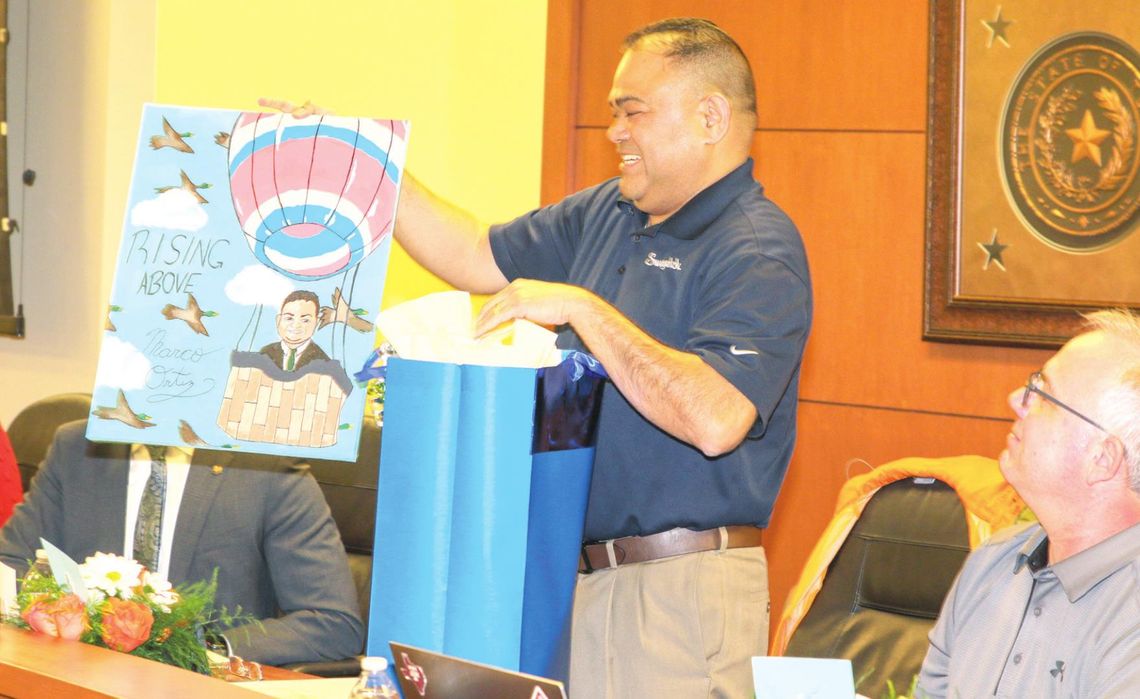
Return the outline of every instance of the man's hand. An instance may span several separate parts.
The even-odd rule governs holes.
[[[757,417],[756,408],[742,393],[695,354],[669,347],[647,334],[602,298],[579,286],[518,278],[489,299],[476,320],[476,334],[481,335],[510,320],[520,317],[545,326],[571,325],[590,353],[602,363],[614,384],[636,410],[662,430],[694,446],[710,457],[730,451],[744,439]]]
[[[273,98],[259,98],[258,102],[259,106],[276,110],[281,112],[290,114],[296,118],[304,118],[315,114],[319,115],[332,114],[329,110],[313,104],[307,100],[302,105],[296,105],[291,101]]]
[[[578,286],[519,278],[494,295],[483,307],[476,321],[475,334],[479,336],[512,319],[521,318],[549,327],[573,323],[574,316],[587,308],[596,295]]]

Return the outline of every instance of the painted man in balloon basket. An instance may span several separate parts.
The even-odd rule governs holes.
[[[280,340],[266,345],[260,349],[260,353],[269,357],[276,365],[287,371],[294,371],[315,360],[328,360],[329,356],[311,339],[318,326],[320,304],[318,296],[311,291],[297,290],[286,296],[276,317],[276,325]]]

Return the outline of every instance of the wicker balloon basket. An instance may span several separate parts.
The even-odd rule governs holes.
[[[261,362],[266,358],[258,353],[235,352],[217,423],[227,434],[238,439],[294,446],[325,447],[336,443],[342,409],[347,393],[344,385],[348,380],[339,363],[332,361],[311,364],[296,372],[285,373],[271,364]]]

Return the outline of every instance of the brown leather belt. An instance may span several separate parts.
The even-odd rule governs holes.
[[[600,542],[583,544],[580,562],[580,572],[585,573],[626,564],[637,563],[673,556],[704,551],[762,546],[762,529],[751,526],[730,526],[699,531],[682,528],[676,528],[648,536],[631,536]],[[722,541],[721,531],[726,533],[726,541]]]

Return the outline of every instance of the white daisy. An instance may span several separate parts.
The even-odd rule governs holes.
[[[169,581],[154,573],[147,571],[143,574],[142,580],[146,594],[152,603],[160,607],[164,612],[169,613],[172,606],[178,603],[180,598]]]
[[[120,556],[100,552],[88,557],[80,567],[84,583],[90,591],[98,591],[106,595],[126,599],[132,598],[133,590],[141,584],[143,566],[133,560]]]

